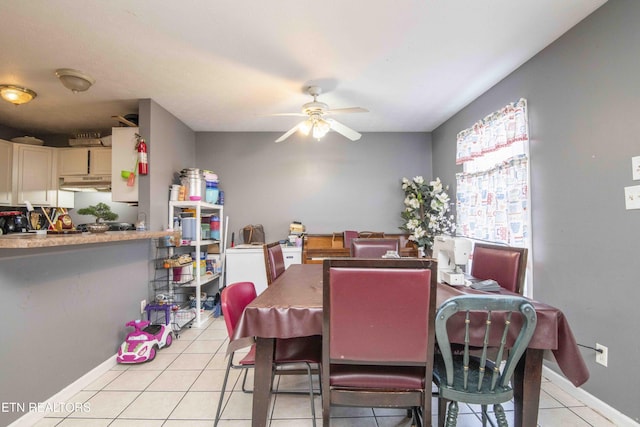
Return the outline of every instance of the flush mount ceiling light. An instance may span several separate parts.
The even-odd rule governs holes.
[[[95,82],[95,79],[88,75],[80,71],[72,69],[64,68],[56,70],[55,74],[59,78],[63,85],[75,93],[87,91]]]
[[[4,100],[13,104],[18,105],[27,103],[37,96],[35,92],[29,89],[13,85],[6,85],[2,84],[4,85],[0,85],[0,97]]]

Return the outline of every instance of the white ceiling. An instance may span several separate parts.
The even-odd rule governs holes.
[[[333,108],[358,106],[370,109],[369,113],[337,116],[341,122],[361,132],[399,131],[408,132],[431,131],[603,4],[606,0],[329,0],[320,2],[303,0],[173,0],[45,0],[11,1],[0,1],[0,41],[0,84],[20,84],[39,93],[32,103],[16,107],[3,101],[0,105],[0,124],[24,130],[28,135],[106,129],[117,124],[110,116],[137,112],[137,100],[150,97],[195,131],[286,131],[299,121],[294,117],[264,117],[271,113],[298,112],[302,104],[311,100],[302,88],[312,83],[319,84],[326,92],[318,98]],[[53,73],[59,68],[72,68],[84,71],[97,80],[88,92],[74,94],[62,86]]]

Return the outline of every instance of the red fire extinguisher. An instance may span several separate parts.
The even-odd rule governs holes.
[[[138,155],[138,175],[148,175],[148,159],[147,146],[145,141],[140,135],[136,134],[137,139],[137,143],[136,148]]]

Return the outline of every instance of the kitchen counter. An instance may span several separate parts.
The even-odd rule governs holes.
[[[33,233],[17,233],[0,236],[0,248],[10,249],[15,248],[23,249],[34,248],[54,247],[102,243],[159,238],[172,235],[174,231],[108,231],[104,233],[93,233],[57,234],[37,235]]]

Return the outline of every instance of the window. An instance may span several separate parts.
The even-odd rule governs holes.
[[[529,136],[526,99],[520,99],[519,101],[508,105],[458,134],[457,145],[456,164],[463,164],[463,172],[456,174],[456,207],[458,235],[477,240],[531,248],[530,241],[531,223],[530,219],[529,168]],[[527,268],[530,272],[530,261]]]

